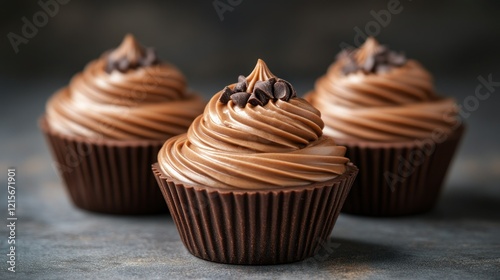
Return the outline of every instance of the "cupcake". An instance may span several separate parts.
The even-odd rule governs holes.
[[[364,44],[358,49],[342,51],[324,76],[320,77],[316,82],[314,90],[307,94],[305,98],[321,111],[325,124],[324,133],[334,138],[338,144],[347,146],[347,155],[361,170],[344,205],[343,212],[374,216],[394,216],[421,213],[430,210],[436,203],[447,170],[464,130],[462,123],[457,119],[457,106],[453,99],[439,96],[434,89],[432,77],[417,61],[406,58],[404,54],[394,52],[381,45],[373,38],[368,38]]]
[[[287,263],[301,260],[313,255],[321,242],[327,242],[344,201],[358,170],[345,156],[345,147],[337,146],[332,138],[322,135],[323,122],[319,111],[302,98],[298,98],[291,84],[273,75],[262,60],[258,60],[256,67],[248,77],[239,76],[237,83],[228,86],[214,95],[207,105],[203,114],[194,120],[187,133],[168,139],[158,154],[158,163],[153,165],[153,170],[185,247],[195,256],[210,261],[233,264],[268,264]]]
[[[153,49],[140,46],[132,35],[127,35],[119,47],[103,54],[100,58],[89,63],[82,72],[75,75],[68,86],[61,89],[50,98],[46,106],[46,113],[40,118],[40,126],[53,153],[55,167],[64,181],[70,196],[75,205],[83,209],[99,212],[118,214],[142,214],[167,212],[167,208],[150,169],[150,165],[156,161],[157,153],[166,139],[185,132],[195,117],[202,113],[205,104],[201,97],[187,90],[185,77],[175,66],[159,61]]]

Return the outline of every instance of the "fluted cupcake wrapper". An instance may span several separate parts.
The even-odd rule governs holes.
[[[462,125],[457,129],[442,142],[434,141],[430,139],[412,142],[393,144],[353,143],[337,141],[337,145],[342,145],[347,147],[346,157],[359,167],[360,171],[345,202],[342,212],[354,214],[373,216],[396,216],[416,214],[427,212],[435,206],[442,188],[443,182],[449,166],[464,131],[464,126]]]
[[[305,187],[284,188],[277,190],[239,190],[231,191],[183,184],[163,175],[157,164],[153,164],[153,170],[185,247],[195,256],[210,261],[233,264],[268,264],[289,263],[305,259],[315,254],[320,243],[328,240],[342,206],[358,171],[355,166],[349,165],[346,173],[332,180]]]
[[[46,119],[42,117],[39,123],[46,140],[52,151],[54,166],[63,180],[73,203],[78,207],[90,211],[114,214],[148,214],[169,212],[167,207],[150,169],[151,164],[157,161],[157,154],[164,141],[150,141],[140,140],[136,141],[94,140],[63,135],[52,130],[48,125]]]

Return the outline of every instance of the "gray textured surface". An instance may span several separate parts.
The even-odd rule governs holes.
[[[16,166],[18,173],[18,209],[17,248],[18,259],[16,275],[6,272],[6,226],[0,226],[0,279],[82,279],[181,279],[188,278],[211,279],[328,279],[337,278],[354,279],[415,278],[438,279],[489,279],[500,278],[500,157],[497,145],[499,137],[493,128],[498,98],[486,102],[468,119],[469,129],[452,169],[444,192],[437,208],[428,214],[404,218],[381,219],[341,215],[335,227],[327,250],[322,251],[318,256],[300,263],[272,266],[236,266],[211,263],[195,258],[184,249],[170,216],[124,217],[93,214],[74,208],[51,164],[51,159],[41,136],[36,129],[36,117],[42,112],[47,94],[58,87],[40,84],[29,93],[20,94],[3,104],[1,113],[0,180],[4,186],[6,168]],[[445,86],[446,91],[453,92],[460,102],[474,88],[472,83],[467,87]],[[0,189],[0,224],[6,223],[6,190]],[[13,85],[9,90],[17,90]]]

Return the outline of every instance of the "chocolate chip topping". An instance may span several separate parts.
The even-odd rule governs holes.
[[[135,69],[141,67],[151,66],[159,63],[158,58],[154,49],[150,48],[145,48],[140,45],[131,34],[127,34],[124,39],[120,46],[114,50],[106,54],[106,72],[110,73],[114,70],[117,70],[121,72],[126,72],[131,69]]]
[[[232,98],[230,98],[233,93],[233,92],[230,88],[226,86],[223,90],[223,92],[220,97],[220,101],[224,103],[230,102],[228,101]]]
[[[274,96],[276,99],[285,100],[288,98],[290,98],[291,92],[289,88],[284,82],[280,81],[278,82],[276,82],[273,87],[274,92]]]
[[[363,45],[358,49],[348,49],[341,51],[336,59],[343,62],[342,72],[346,75],[360,71],[367,73],[375,73],[375,74],[387,72],[394,68],[399,67],[405,64],[407,60],[404,54],[393,51],[384,46],[378,44],[378,43],[373,37],[369,37]]]
[[[247,87],[247,84],[245,76],[241,75],[238,78],[238,82],[234,88],[235,92],[239,92],[246,91]]]
[[[245,107],[245,106],[251,95],[250,93],[244,92],[236,92],[238,93],[233,93],[230,97],[230,98],[237,106],[241,107]]]
[[[258,81],[251,93],[246,92],[247,84],[246,80],[242,81],[239,77],[240,82],[236,84],[233,90],[226,86],[218,100],[226,105],[231,99],[238,107],[245,107],[247,103],[248,103],[254,106],[264,106],[271,100],[275,101],[278,99],[284,101],[288,101],[292,98],[297,97],[296,93],[292,85],[288,82],[282,79],[271,78],[265,81]]]
[[[248,104],[249,103],[254,106],[263,106],[264,104],[264,100],[260,94],[256,94],[255,92],[251,94],[248,100]]]
[[[272,74],[263,60],[258,59],[256,66],[250,75],[246,77],[242,75],[238,76],[238,81],[233,88],[225,87],[222,92],[218,100],[226,105],[231,99],[238,107],[245,107],[247,103],[248,103],[254,106],[265,106],[270,100],[274,101],[278,100],[287,101],[297,96],[293,86],[287,81],[277,78]]]
[[[271,78],[265,81],[260,81],[256,82],[254,89],[255,92],[259,92],[261,94],[265,95],[268,99],[272,99],[274,97],[273,94],[273,85],[276,81],[276,79],[275,78]]]

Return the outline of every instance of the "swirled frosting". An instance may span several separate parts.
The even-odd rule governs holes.
[[[226,189],[259,189],[304,186],[312,183],[326,181],[344,173],[348,159],[344,157],[346,147],[337,146],[332,138],[322,135],[323,122],[319,111],[302,98],[293,97],[287,100],[277,98],[269,99],[266,105],[247,103],[243,106],[238,105],[236,100],[230,99],[226,102],[220,101],[225,90],[220,90],[208,103],[203,114],[194,120],[187,133],[177,136],[166,141],[158,156],[159,165],[163,173],[181,182]],[[277,78],[268,71],[264,62],[259,60],[255,69],[244,81],[240,78],[240,85],[243,81],[248,85],[254,85],[261,81]],[[231,84],[228,88],[234,92],[238,84]],[[265,75],[253,75],[264,70]]]
[[[328,70],[326,74],[317,80],[313,91],[306,95],[306,99],[322,112],[322,116],[325,123],[324,133],[336,139],[381,142],[397,142],[428,138],[435,131],[442,133],[450,133],[453,125],[456,121],[457,109],[454,99],[438,97],[434,89],[432,77],[416,60],[408,60],[402,55],[389,50],[385,47],[378,44],[374,38],[369,38],[359,49],[343,51],[339,54],[336,61]]]
[[[187,91],[186,79],[180,71],[170,64],[159,62],[153,50],[144,48],[139,45],[132,35],[127,35],[122,43],[117,49],[106,53],[100,58],[89,63],[82,72],[74,76],[69,85],[56,93],[48,102],[46,108],[46,114],[49,126],[53,129],[63,134],[93,138],[115,139],[119,140],[142,139],[162,140],[185,132],[194,118],[202,113],[204,105],[202,98]]]

